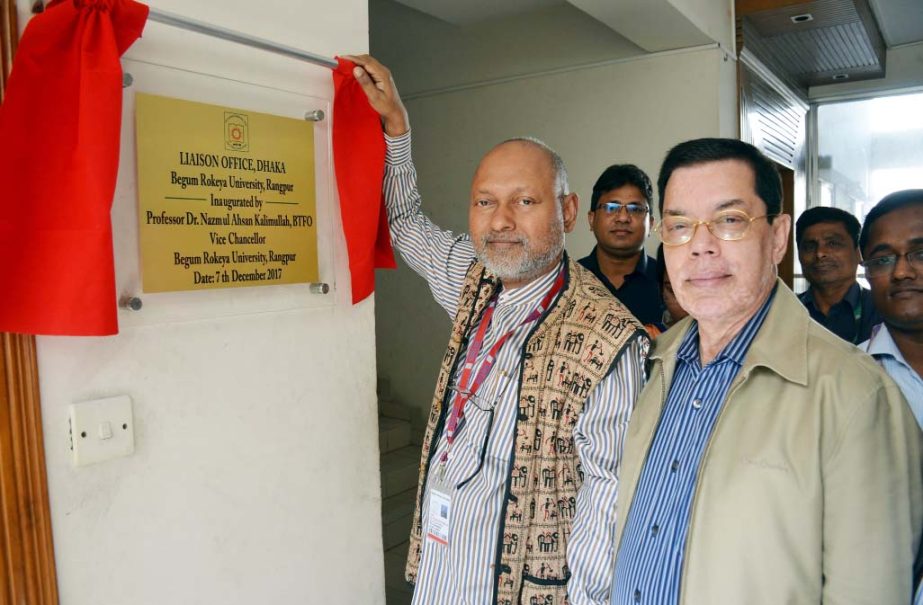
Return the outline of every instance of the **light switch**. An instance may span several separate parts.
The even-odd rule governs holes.
[[[74,465],[81,466],[129,455],[134,451],[134,434],[131,400],[127,395],[76,403],[70,406],[70,434]]]

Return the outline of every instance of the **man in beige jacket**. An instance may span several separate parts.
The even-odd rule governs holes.
[[[904,605],[910,602],[915,561],[923,524],[922,435],[900,391],[869,357],[815,323],[791,291],[776,278],[776,266],[786,251],[792,218],[781,213],[781,184],[774,166],[754,147],[731,139],[702,139],[677,145],[666,157],[658,182],[667,266],[677,299],[691,315],[655,341],[649,378],[629,427],[620,476],[612,605],[643,603],[701,605],[735,604],[866,603]]]

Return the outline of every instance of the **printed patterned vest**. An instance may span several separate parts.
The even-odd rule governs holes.
[[[567,605],[566,584],[570,574],[565,560],[577,493],[584,478],[574,444],[573,429],[587,399],[597,385],[612,369],[631,340],[643,338],[645,351],[650,342],[640,323],[585,269],[567,259],[564,290],[527,337],[522,354],[519,390],[519,412],[511,471],[507,484],[507,497],[498,536],[494,597],[495,605]],[[456,370],[464,337],[479,318],[497,289],[498,281],[479,263],[472,264],[463,287],[448,346],[438,378],[422,448],[421,467],[405,577],[414,583],[419,568],[422,544],[422,498],[435,444],[443,431],[447,407],[442,403]]]

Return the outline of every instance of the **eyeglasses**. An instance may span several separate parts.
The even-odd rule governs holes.
[[[462,389],[457,383],[451,383],[448,388],[449,396],[445,402],[450,405],[454,402],[456,397],[461,397],[468,403],[469,403],[479,410],[485,412],[492,412],[496,406],[502,393],[494,393],[488,396],[483,395],[479,393],[473,393],[466,389]]]
[[[607,202],[598,204],[597,209],[602,211],[607,214],[619,214],[623,208],[626,210],[630,217],[641,217],[647,214],[649,210],[646,205],[634,202],[625,204],[617,202]]]
[[[503,389],[497,390],[488,397],[462,389],[453,383],[449,386],[446,404],[451,406],[459,395],[464,398],[466,402],[464,413],[456,429],[456,433],[462,444],[467,442],[477,458],[477,465],[459,481],[456,486],[460,487],[473,479],[483,467],[487,451],[488,441],[493,427],[496,407],[503,393]]]
[[[704,225],[712,235],[719,239],[726,241],[734,241],[742,239],[749,230],[754,221],[764,218],[768,219],[776,215],[763,215],[751,218],[745,211],[730,209],[719,212],[711,220],[703,221],[697,221],[685,216],[677,215],[666,216],[657,227],[664,245],[669,246],[678,246],[688,243],[694,236],[699,225]]]
[[[901,255],[893,254],[872,258],[862,263],[866,270],[866,276],[871,277],[882,276],[893,272],[897,264],[898,258],[905,258],[912,267],[919,270],[923,270],[923,249],[917,249]]]

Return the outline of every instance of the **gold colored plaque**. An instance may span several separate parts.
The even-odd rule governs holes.
[[[135,97],[140,237],[143,291],[158,292],[315,282],[318,278],[313,122],[140,93]]]

